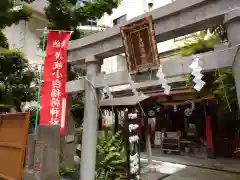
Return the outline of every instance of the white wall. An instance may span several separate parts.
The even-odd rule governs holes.
[[[36,0],[30,4],[26,4],[36,11],[41,12],[39,13],[44,13],[44,7],[47,6],[47,0]]]
[[[3,30],[4,33],[8,39],[9,45],[11,50],[12,49],[19,49],[20,51],[24,51],[25,41],[26,22],[25,21],[21,21],[20,23],[16,25],[12,25],[11,27],[8,27]]]
[[[29,60],[29,63],[34,64],[40,64],[42,61],[41,56],[41,52],[39,46],[40,39],[35,33],[31,31],[29,24],[29,22],[26,30],[26,37],[29,37],[26,39],[25,48],[25,52],[24,50],[27,59]]]
[[[38,47],[38,44],[40,40],[34,33],[34,32],[31,31],[29,22],[21,21],[19,24],[15,25],[13,25],[4,29],[4,32],[8,39],[10,47],[10,49],[17,49],[22,52],[23,52],[25,56],[28,60],[30,64],[39,64],[41,59],[41,55],[40,50]]]

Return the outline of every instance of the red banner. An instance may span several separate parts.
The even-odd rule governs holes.
[[[65,129],[67,113],[67,95],[66,91],[67,73],[67,54],[68,42],[72,33],[68,33],[48,32],[48,38],[46,50],[46,55],[44,63],[43,84],[41,91],[41,99],[40,122],[41,125],[60,125],[60,131],[63,135],[65,133]]]

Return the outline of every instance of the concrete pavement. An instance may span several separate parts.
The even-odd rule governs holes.
[[[184,165],[170,163],[166,162],[162,162],[154,160],[152,165],[147,165],[147,159],[142,159],[141,157],[141,179],[144,180],[156,180],[163,179],[174,173],[175,173],[185,168],[187,167]]]
[[[229,172],[238,173],[240,174],[240,159],[223,158],[211,159],[201,158],[185,156],[175,155],[169,155],[163,154],[158,150],[154,149],[152,150],[153,156],[152,158],[158,161],[165,162],[167,162],[179,164],[196,167],[210,169]],[[147,158],[147,156],[145,153],[141,153],[141,157],[143,158]]]
[[[240,180],[240,175],[232,173],[220,171],[215,170],[205,169],[194,167],[188,167],[171,175],[163,179],[166,180]],[[153,180],[159,180],[157,179],[152,179]],[[148,179],[148,180],[152,180],[150,179]]]
[[[154,165],[147,166],[147,159],[145,159],[141,158],[141,165],[143,169],[141,178],[144,180],[161,180],[159,179],[168,180],[220,180],[240,180],[240,174],[236,172],[229,172],[224,170],[216,169],[211,169],[204,167],[196,167],[177,164],[167,162],[163,162],[158,160],[153,160]]]

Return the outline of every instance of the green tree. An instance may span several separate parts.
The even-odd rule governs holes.
[[[45,15],[49,22],[48,29],[60,30],[73,31],[73,33],[70,40],[75,40],[83,37],[89,35],[80,30],[79,31],[78,26],[83,25],[88,25],[90,20],[97,20],[101,18],[105,13],[111,14],[113,9],[118,7],[120,0],[101,0],[85,1],[81,6],[77,6],[77,2],[80,0],[48,0],[48,5],[45,9]],[[68,81],[76,79],[85,74],[84,70],[74,70],[69,64],[68,73]],[[77,108],[82,107],[82,94],[78,94],[74,96],[73,108]]]
[[[15,4],[9,0],[1,0],[0,3],[0,104],[14,105],[19,111],[20,109],[21,102],[24,102],[33,100],[35,96],[35,88],[33,83],[35,79],[35,69],[29,67],[28,61],[20,51],[14,50],[9,50],[9,46],[7,37],[3,34],[3,29],[8,26],[19,23],[22,20],[29,20],[32,13],[31,9],[24,7],[18,10],[14,9]],[[24,1],[29,3],[33,1],[26,0]]]
[[[24,7],[18,10],[14,10],[14,6],[16,5],[14,0],[1,0],[0,3],[0,28],[1,30],[8,26],[10,26],[13,24],[19,23],[19,21],[24,20],[29,20],[29,17],[30,19],[32,12],[30,8]],[[25,2],[30,3],[34,1],[35,0],[24,0]]]
[[[73,36],[72,34],[71,40],[73,40],[78,39],[82,37],[83,33],[79,30],[76,28],[80,25],[84,25],[88,24],[89,20],[96,20],[101,18],[105,13],[110,14],[112,13],[112,9],[117,8],[120,2],[120,0],[103,0],[85,1],[82,6],[77,6],[77,2],[80,0],[48,0],[48,5],[45,9],[45,12],[46,16],[50,23],[48,27],[50,29],[65,30],[69,30],[74,31]]]

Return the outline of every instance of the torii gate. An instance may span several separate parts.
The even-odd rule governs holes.
[[[229,41],[230,45],[225,47],[224,50],[218,49],[209,53],[205,53],[200,56],[200,61],[204,71],[209,71],[225,67],[232,67],[235,80],[239,105],[240,103],[240,54],[239,50],[240,40],[240,0],[177,0],[177,1],[148,13],[142,15],[120,26],[139,20],[146,16],[152,15],[155,28],[156,39],[158,43],[167,40],[202,30],[220,24],[225,23],[227,28]],[[119,26],[117,26],[102,32],[84,38],[70,42],[69,47],[69,62],[75,64],[82,64],[86,65],[86,70],[87,82],[85,78],[67,83],[67,89],[69,93],[79,92],[85,90],[85,97],[83,142],[81,172],[81,180],[94,180],[95,173],[97,132],[98,102],[96,95],[97,93],[96,88],[104,88],[103,76],[100,72],[100,68],[103,58],[110,57],[124,52]],[[189,67],[194,57],[190,56],[174,60],[170,60],[163,63],[163,70],[170,82],[175,82],[181,80],[177,76],[190,73],[192,71]],[[109,86],[114,86],[128,84],[127,72],[122,72],[110,73],[107,77]],[[135,84],[138,88],[156,85],[158,84],[158,80],[153,80]],[[90,85],[88,81],[92,83]]]

